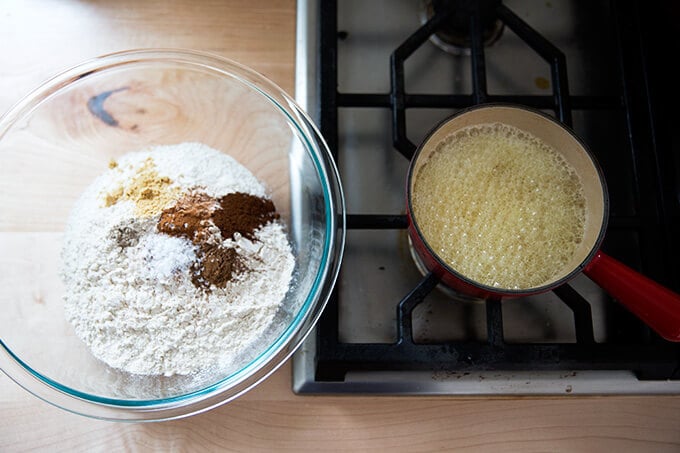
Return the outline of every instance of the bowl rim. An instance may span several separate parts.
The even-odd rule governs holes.
[[[61,384],[37,371],[21,359],[0,339],[0,369],[19,385],[39,398],[68,411],[100,419],[146,421],[167,420],[199,413],[232,400],[254,387],[281,366],[295,351],[309,334],[319,318],[329,298],[338,276],[344,250],[346,225],[344,196],[337,166],[323,137],[311,119],[289,95],[271,80],[250,68],[233,60],[208,52],[187,49],[167,48],[148,48],[120,51],[92,58],[63,71],[45,81],[16,103],[0,119],[0,141],[18,120],[30,114],[54,94],[80,80],[114,68],[142,63],[182,63],[215,71],[238,81],[266,98],[276,110],[284,115],[287,123],[292,127],[314,165],[323,192],[325,216],[325,232],[322,256],[310,290],[288,327],[266,348],[245,366],[214,383],[187,393],[166,398],[148,399],[121,399],[92,395]],[[133,417],[122,417],[130,412],[136,412]]]

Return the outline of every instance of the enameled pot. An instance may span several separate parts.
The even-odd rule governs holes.
[[[603,253],[600,249],[607,228],[609,202],[606,184],[600,167],[583,142],[570,130],[546,114],[523,106],[496,104],[486,104],[460,111],[434,128],[418,148],[410,164],[407,181],[407,213],[409,221],[408,232],[415,250],[425,267],[439,277],[442,283],[459,292],[476,297],[491,298],[521,297],[551,290],[565,283],[582,272],[586,275],[663,337],[671,341],[680,341],[680,296]],[[526,289],[507,289],[490,286],[476,282],[452,268],[434,252],[423,234],[413,210],[412,199],[415,177],[435,150],[436,145],[446,137],[466,127],[494,123],[503,123],[529,133],[538,138],[560,153],[577,172],[582,182],[586,205],[586,217],[584,237],[569,263],[554,277],[538,286]]]

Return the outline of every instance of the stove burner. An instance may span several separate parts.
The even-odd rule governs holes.
[[[489,0],[478,1],[454,0],[421,0],[420,15],[421,23],[424,24],[433,17],[436,13],[450,11],[454,11],[435,34],[431,35],[430,40],[438,47],[450,54],[459,56],[464,55],[470,55],[472,45],[471,38],[471,22],[470,17],[479,9],[483,44],[488,47],[497,41],[503,34],[504,25],[495,13],[495,8],[501,1]]]

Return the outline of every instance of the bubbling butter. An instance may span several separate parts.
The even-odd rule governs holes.
[[[538,287],[550,281],[562,272],[583,240],[586,219],[585,198],[581,181],[573,167],[555,150],[533,135],[506,124],[495,123],[468,127],[450,135],[436,145],[434,151],[414,176],[412,195],[413,214],[423,236],[436,254],[454,270],[476,282],[504,289],[525,289]]]

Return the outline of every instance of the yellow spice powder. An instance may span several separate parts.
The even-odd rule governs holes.
[[[160,176],[157,171],[153,158],[147,158],[131,180],[127,181],[122,185],[113,189],[104,196],[105,207],[109,207],[121,200],[129,200],[135,202],[135,213],[138,217],[147,218],[160,214],[167,205],[176,200],[181,195],[181,190],[177,187],[172,187],[173,182],[168,176]]]

